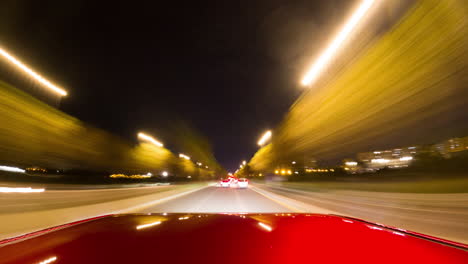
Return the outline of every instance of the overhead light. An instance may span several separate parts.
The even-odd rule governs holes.
[[[179,156],[179,157],[184,159],[188,160],[192,159],[190,157],[184,154],[180,153]]]
[[[301,81],[302,85],[308,85],[312,84],[323,70],[330,62],[332,58],[346,39],[373,4],[375,0],[363,0],[360,5],[355,11],[338,34],[334,39],[315,62],[309,70]]]
[[[271,130],[267,130],[269,131],[266,131],[257,143],[260,146],[264,145],[267,141],[271,138],[272,134]]]
[[[8,166],[0,166],[0,170],[5,171],[12,172],[25,173],[25,170],[20,168]]]
[[[138,134],[138,138],[142,139],[143,140],[148,141],[153,144],[159,147],[163,147],[163,144],[157,140],[152,137],[141,132],[139,133]]]
[[[0,49],[0,55],[9,61],[9,62],[17,67],[25,73],[46,87],[51,90],[61,95],[62,96],[66,96],[67,92],[63,89],[53,84],[37,73],[25,65],[20,61],[5,50],[1,48]]]

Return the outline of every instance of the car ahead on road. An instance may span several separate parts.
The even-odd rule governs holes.
[[[169,214],[110,215],[88,219],[0,241],[0,263],[65,263],[69,264],[118,263],[282,263],[463,263],[468,263],[468,245],[462,244],[357,219],[332,215],[305,214]],[[242,255],[236,250],[226,250],[242,248]]]
[[[249,182],[246,178],[240,178],[237,183],[238,188],[248,188]]]
[[[220,186],[225,188],[230,187],[231,180],[229,179],[224,179],[220,181]]]
[[[230,183],[229,187],[232,188],[237,188],[238,186],[238,178],[234,177],[231,177],[230,179]]]

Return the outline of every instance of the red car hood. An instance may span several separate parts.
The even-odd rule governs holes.
[[[81,263],[254,263],[420,263],[468,263],[468,253],[466,245],[446,242],[429,237],[421,237],[417,234],[373,224],[354,219],[328,215],[305,214],[152,214],[150,215],[115,215],[74,223],[0,242],[0,263]]]

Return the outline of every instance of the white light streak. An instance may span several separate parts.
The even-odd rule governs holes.
[[[267,130],[257,143],[260,146],[264,145],[271,137],[272,136],[272,132],[269,130],[268,132]]]
[[[372,158],[371,163],[377,163],[382,164],[387,163],[390,161],[387,159],[379,158],[381,159],[373,159]]]
[[[161,221],[157,221],[155,222],[147,224],[139,225],[135,228],[138,230],[145,228],[151,227],[157,225],[161,224]]]
[[[409,161],[413,159],[413,157],[409,156],[404,156],[406,157],[402,157],[401,156],[400,161]]]
[[[25,173],[25,170],[15,167],[7,166],[0,166],[0,170],[4,171],[13,172]]]
[[[345,40],[370,8],[374,2],[374,0],[363,0],[358,8],[347,22],[339,33],[322,54],[313,65],[311,69],[307,72],[301,83],[304,85],[309,85],[316,80],[318,76],[331,60],[331,59]]]
[[[180,153],[179,156],[179,157],[184,159],[188,160],[192,159],[190,157],[184,154]]]
[[[355,166],[359,163],[352,161],[348,162],[345,162],[345,165],[350,166]]]
[[[62,96],[66,96],[67,92],[64,90],[51,83],[47,80],[41,76],[25,65],[20,61],[16,58],[3,49],[1,47],[0,50],[0,55],[6,59],[11,63],[16,66],[31,77],[48,88]]]
[[[57,260],[57,257],[55,256],[44,260],[38,263],[41,264],[47,264],[53,262]]]
[[[142,139],[143,140],[148,141],[157,146],[162,147],[163,147],[163,144],[157,140],[150,136],[140,132],[139,134],[138,132],[138,138]]]
[[[40,189],[34,189],[30,187],[0,187],[0,193],[36,193],[43,192],[46,190],[42,188]]]
[[[261,222],[258,222],[259,226],[260,226],[264,229],[270,232],[272,231],[272,227],[271,227],[268,225]]]

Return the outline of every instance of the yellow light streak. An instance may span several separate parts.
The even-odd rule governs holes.
[[[155,222],[147,224],[139,225],[135,228],[138,230],[150,227],[161,224],[163,222],[159,221],[157,221]]]
[[[260,146],[264,145],[265,143],[266,142],[271,138],[272,134],[271,130],[267,130],[269,131],[266,131],[257,143]]]
[[[53,84],[37,73],[25,65],[20,61],[5,50],[1,48],[0,49],[0,55],[6,59],[12,64],[14,65],[46,87],[59,94],[62,96],[66,96],[67,92],[63,89]]]
[[[163,147],[163,144],[157,140],[152,137],[141,132],[139,133],[138,134],[138,138],[142,139],[143,140],[148,141],[153,144],[160,147]]]
[[[346,23],[342,29],[322,54],[316,61],[307,73],[301,82],[304,85],[310,85],[316,80],[318,76],[323,70],[331,60],[333,56],[338,50],[341,45],[357,25],[359,22],[370,8],[374,2],[374,0],[363,0],[358,8]]]

